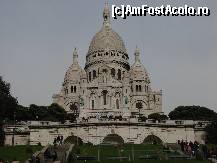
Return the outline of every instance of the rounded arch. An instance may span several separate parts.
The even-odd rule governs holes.
[[[110,134],[108,135],[104,138],[102,143],[105,144],[119,144],[123,145],[124,143],[124,139],[120,136],[116,134]]]
[[[64,141],[64,143],[68,143],[78,145],[82,145],[83,143],[82,139],[80,137],[72,135],[73,136],[68,136]]]
[[[132,105],[136,105],[136,103],[140,102],[144,105],[148,105],[146,104],[148,103],[143,100],[137,99],[138,100],[133,100]]]
[[[153,135],[149,135],[144,139],[143,144],[161,144],[164,142],[157,136]]]

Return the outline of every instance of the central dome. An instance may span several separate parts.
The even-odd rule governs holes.
[[[110,28],[107,28],[103,26],[103,27],[100,31],[96,33],[92,40],[90,44],[88,53],[89,53],[100,50],[116,50],[121,51],[125,53],[126,53],[126,49],[123,41],[121,37],[115,31]]]
[[[105,50],[107,51],[110,50],[115,50],[120,51],[124,53],[126,53],[126,51],[124,43],[120,36],[113,30],[112,30],[110,22],[110,13],[109,9],[108,4],[106,4],[103,13],[103,18],[104,20],[102,29],[98,32],[96,33],[91,42],[89,47],[88,54],[93,53],[91,52]]]
[[[100,31],[96,33],[94,37],[92,38],[86,58],[85,69],[85,71],[90,71],[94,68],[95,68],[100,65],[99,64],[103,65],[108,65],[113,68],[117,67],[118,65],[123,68],[123,71],[126,70],[128,71],[130,68],[130,66],[128,62],[129,57],[126,50],[124,43],[121,37],[111,28],[110,19],[110,13],[109,8],[107,3],[106,5],[103,12],[103,25]]]

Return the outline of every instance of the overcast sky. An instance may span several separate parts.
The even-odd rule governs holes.
[[[90,42],[95,33],[100,30],[103,21],[102,15],[104,4],[103,0],[26,0],[0,0],[0,74],[4,80],[10,82],[13,95],[18,98],[19,103],[26,106],[33,103],[39,105],[49,105],[52,101],[52,94],[59,92],[66,71],[72,62],[72,54],[74,46],[78,48],[80,65],[84,66],[86,56]],[[112,19],[112,28],[121,36],[124,41],[132,64],[134,59],[133,53],[137,44],[141,52],[141,59],[150,75],[153,89],[159,90],[163,89],[163,109],[167,113],[179,105],[199,105],[207,107],[217,111],[217,4],[217,0],[152,0],[148,1],[136,0],[132,1],[128,0],[109,1],[110,9],[112,4],[119,5],[123,4],[137,6],[144,4],[151,6],[159,6],[169,4],[175,6],[182,6],[186,4],[193,7],[204,6],[210,7],[211,12],[211,16],[205,17],[128,17],[125,21],[120,18],[116,20]]]

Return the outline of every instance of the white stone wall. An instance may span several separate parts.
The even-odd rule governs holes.
[[[137,124],[130,126],[123,124],[117,125],[119,124],[109,124],[107,125],[103,124],[99,125],[95,126],[89,125],[77,127],[75,126],[70,126],[58,127],[60,126],[52,127],[43,127],[32,129],[30,131],[30,144],[36,144],[40,141],[42,145],[52,144],[55,137],[59,135],[63,135],[64,139],[72,135],[80,137],[85,143],[90,142],[94,144],[98,144],[102,142],[105,137],[110,134],[116,134],[122,137],[125,143],[132,142],[139,144],[143,142],[145,138],[149,135],[154,135],[158,137],[165,143],[177,143],[178,140],[182,140],[193,141],[197,140],[198,142],[202,142],[200,135],[204,134],[204,131],[196,132],[192,126],[176,126],[178,125],[170,126],[160,124],[154,125],[141,125],[137,126]]]
[[[30,135],[28,134],[24,134],[18,135],[20,134],[15,134],[14,137],[14,145],[24,145],[28,144],[30,139]],[[7,145],[12,145],[13,134],[7,134],[6,136],[5,134],[5,139],[4,143],[7,147]]]

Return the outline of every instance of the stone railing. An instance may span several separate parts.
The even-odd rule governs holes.
[[[191,126],[199,129],[201,128],[202,129],[206,127],[210,122],[208,121],[203,121],[183,120],[167,120],[159,121],[152,119],[148,119],[145,121],[144,122],[138,121],[138,118],[122,119],[123,120],[115,119],[110,119],[107,118],[103,119],[89,119],[86,121],[74,122],[72,123],[68,121],[65,123],[56,122],[44,121],[33,121],[27,126],[18,125],[14,126],[8,125],[7,127],[5,124],[4,129],[5,133],[11,133],[15,132],[16,133],[20,133],[25,132],[23,133],[29,132],[29,127],[45,127],[60,126],[58,127],[64,126],[64,127],[68,126],[70,127],[71,126],[91,124],[109,124],[124,125],[130,124],[141,125],[155,125],[174,126]]]
[[[74,146],[74,144],[71,144],[69,148],[66,152],[66,155],[65,160],[68,160],[68,158]]]

